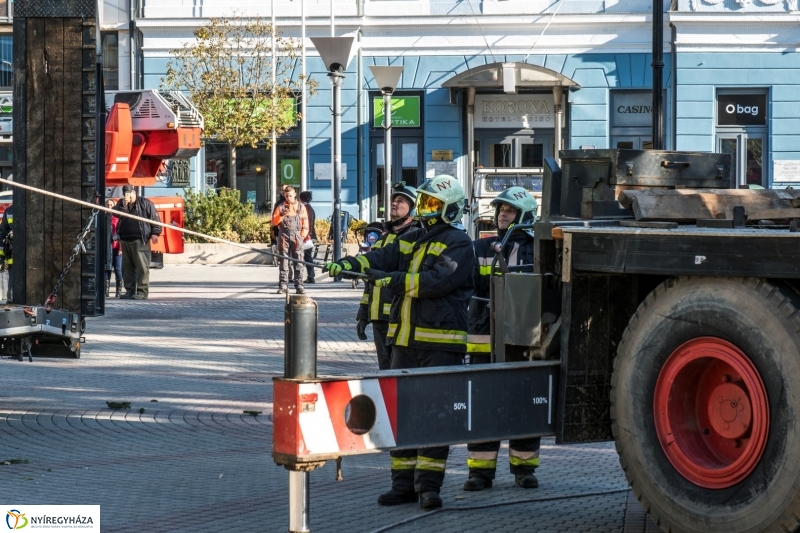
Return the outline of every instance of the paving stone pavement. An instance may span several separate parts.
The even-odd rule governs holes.
[[[0,360],[0,462],[19,458],[23,463],[0,466],[0,504],[100,504],[103,532],[278,532],[288,530],[288,473],[271,460],[272,377],[283,373],[283,296],[276,294],[277,268],[266,266],[170,265],[151,274],[151,298],[146,301],[109,300],[105,317],[89,318],[81,359]],[[321,532],[480,532],[491,531],[647,533],[657,531],[627,487],[612,443],[556,446],[551,438],[543,440],[539,490],[516,489],[506,468],[500,468],[494,488],[478,493],[464,493],[466,446],[452,447],[443,491],[445,509],[424,514],[415,504],[384,509],[376,504],[376,496],[389,487],[388,453],[344,458],[343,481],[335,482],[335,468],[330,462],[311,474],[311,530]],[[319,374],[361,374],[377,368],[372,342],[356,340],[354,318],[361,291],[323,277],[314,285],[307,285],[308,294],[319,302]],[[130,402],[131,410],[110,410],[106,401]],[[507,464],[507,448],[503,446],[499,464]],[[261,411],[257,417],[243,411]]]

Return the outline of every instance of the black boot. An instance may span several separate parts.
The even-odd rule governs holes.
[[[105,282],[105,296],[107,299],[110,295],[110,280],[107,279]]]
[[[438,493],[434,491],[426,491],[420,493],[420,505],[423,509],[428,510],[439,508],[441,508],[443,504],[442,500]]]
[[[377,500],[380,505],[387,506],[393,506],[408,503],[416,503],[418,500],[418,494],[415,492],[407,492],[391,489],[391,490],[379,496]]]
[[[515,483],[522,488],[538,488],[539,484],[536,476],[532,473],[528,474],[515,474]]]
[[[469,477],[463,486],[463,490],[468,491],[479,491],[493,487],[492,486],[492,480],[488,480],[482,477],[475,476]]]
[[[122,293],[122,285],[123,285],[121,280],[117,280],[119,281],[116,281],[116,291],[115,296],[116,298],[120,298]]]

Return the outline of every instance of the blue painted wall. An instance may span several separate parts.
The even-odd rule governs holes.
[[[651,88],[650,54],[581,54],[576,55],[547,55],[529,56],[529,62],[558,72],[576,81],[582,87],[568,94],[569,109],[568,146],[573,148],[585,144],[593,144],[600,148],[609,146],[609,88]],[[463,148],[464,144],[461,107],[449,103],[449,92],[440,85],[460,72],[488,63],[523,61],[523,56],[463,56],[448,56],[364,57],[362,70],[364,90],[378,90],[368,65],[404,65],[404,70],[397,90],[424,90],[424,161],[430,161],[432,149],[453,150],[454,161],[461,159],[460,172],[464,173]],[[331,182],[313,180],[314,163],[330,163],[331,88],[324,66],[319,57],[308,57],[306,71],[319,85],[317,94],[309,99],[306,114],[308,138],[308,184],[314,195],[314,205],[319,217],[329,217],[331,208]],[[342,183],[342,208],[354,214],[358,213],[356,184],[357,180],[357,67],[355,59],[346,72],[342,93],[342,160],[347,166],[347,177]],[[144,88],[159,88],[169,58],[144,58]],[[364,183],[369,186],[369,99],[364,97],[363,155]],[[664,73],[665,87],[669,87],[670,59],[667,55]],[[369,197],[370,191],[365,189],[364,196]]]
[[[715,151],[715,98],[718,89],[742,88],[766,89],[768,96],[767,120],[769,135],[768,157],[764,168],[772,181],[771,160],[800,160],[800,55],[793,53],[683,53],[678,55],[677,128],[679,150],[692,150]]]

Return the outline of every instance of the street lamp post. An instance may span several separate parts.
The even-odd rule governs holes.
[[[392,165],[391,132],[392,123],[391,110],[391,97],[395,90],[403,70],[404,66],[369,66],[371,70],[376,82],[382,93],[384,106],[384,121],[383,125],[385,133],[384,152],[384,188],[383,192],[384,218],[388,222],[390,210],[392,177],[391,174]]]
[[[342,256],[341,243],[341,106],[341,87],[344,77],[343,73],[350,61],[354,37],[316,37],[311,40],[329,72],[328,75],[331,81],[333,94],[332,117],[332,139],[333,167],[332,171],[333,201],[332,228],[334,237],[333,248],[333,255],[334,261],[338,261]]]

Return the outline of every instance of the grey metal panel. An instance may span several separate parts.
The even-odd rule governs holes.
[[[14,18],[33,17],[42,17],[65,18],[69,17],[82,18],[94,18],[96,15],[96,2],[93,0],[15,0],[14,5]]]
[[[509,318],[504,321],[504,343],[513,345],[537,347],[541,346],[542,332],[541,310],[542,294],[542,278],[541,274],[521,273],[509,273],[504,276],[505,280],[504,295],[504,307],[503,316]]]

